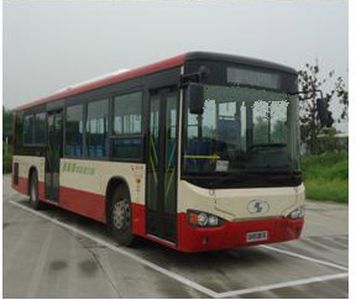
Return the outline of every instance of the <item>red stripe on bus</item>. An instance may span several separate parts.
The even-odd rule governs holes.
[[[178,244],[175,246],[171,243],[146,233],[145,214],[146,216],[145,206],[141,204],[133,203],[132,208],[133,221],[132,224],[133,233],[159,243],[166,246],[186,252],[196,252],[236,248],[269,243],[273,243],[291,240],[299,238],[304,224],[304,219],[298,219],[294,220],[283,217],[274,217],[263,219],[243,221],[225,221],[221,227],[202,228],[196,227],[192,227],[187,221],[186,213],[178,213],[177,223],[178,233]],[[268,231],[268,238],[264,241],[247,243],[246,238],[247,232],[255,232],[257,231]]]
[[[44,182],[39,182],[38,185],[39,199],[44,202],[58,206],[73,212],[77,213],[86,217],[91,218],[104,223],[106,222],[105,211],[105,196],[97,194],[79,190],[65,187],[60,187],[60,199],[59,203],[46,199],[45,194],[45,186]],[[19,177],[18,185],[12,185],[15,190],[19,192],[28,195],[28,179],[23,177]]]
[[[93,82],[89,83],[70,89],[65,90],[35,101],[24,105],[19,106],[14,110],[21,110],[29,108],[38,105],[57,100],[102,87],[121,82],[127,80],[153,73],[167,69],[182,65],[186,57],[185,53],[180,55],[151,64],[128,71],[117,75],[110,76],[106,78]]]
[[[38,185],[38,195],[39,199],[45,199],[45,186],[44,182],[39,182]]]
[[[72,211],[79,214],[93,219],[106,224],[105,203],[105,196],[99,194],[83,191],[62,186],[60,189],[59,203],[62,208]]]
[[[299,219],[294,220],[284,217],[279,217],[255,220],[230,222],[226,220],[223,225],[219,227],[204,228],[192,227],[187,221],[186,214],[181,212],[178,216],[178,236],[179,238],[178,249],[185,252],[195,252],[237,248],[242,247],[268,243],[275,243],[299,238],[303,227],[304,219]],[[246,240],[247,232],[268,231],[268,238],[264,241],[254,242],[248,243]]]
[[[141,236],[145,236],[146,230],[146,217],[145,206],[141,204],[136,203],[132,203],[131,205],[132,211],[132,230],[133,234],[139,235]]]
[[[146,212],[144,204],[132,203],[132,230],[135,235],[141,236],[167,246],[173,248],[186,252],[196,252],[236,248],[260,244],[281,242],[296,239],[300,237],[304,222],[303,218],[294,220],[283,217],[276,217],[263,219],[243,221],[225,221],[222,226],[207,228],[194,227],[189,224],[185,213],[178,213],[177,224],[178,243],[176,247],[171,243],[147,234],[146,231]],[[59,206],[63,208],[84,216],[106,224],[105,206],[106,204],[105,196],[66,187],[60,187],[60,200],[59,204],[44,199],[44,183],[39,181],[39,189],[41,201]],[[264,241],[249,243],[246,240],[247,232],[268,231],[268,238]],[[28,188],[28,183],[27,179],[19,177],[19,181],[18,185],[13,185],[14,189],[22,193],[27,194]]]
[[[39,199],[44,202],[55,205],[70,211],[77,213],[86,217],[94,219],[103,223],[106,223],[105,205],[106,205],[105,196],[98,194],[80,190],[66,187],[60,187],[60,199],[59,203],[46,199],[45,194],[45,186],[44,182],[39,182],[38,189],[39,187]],[[133,203],[132,206],[133,219],[132,221],[133,233],[139,235],[145,236],[145,210],[143,205]],[[28,178],[19,177],[18,185],[12,185],[13,188],[19,192],[24,194],[28,194]]]
[[[27,195],[28,194],[29,188],[28,183],[29,185],[28,179],[23,177],[19,177],[18,180],[18,184],[16,185],[12,183],[12,188],[19,192]],[[43,182],[38,182],[38,187],[39,199],[44,199],[45,197],[45,187]],[[12,181],[13,183],[13,180]]]
[[[28,182],[27,178],[19,177],[18,178],[18,184],[16,185],[12,183],[12,187],[17,191],[24,194],[28,194]],[[12,181],[13,183],[13,180]]]

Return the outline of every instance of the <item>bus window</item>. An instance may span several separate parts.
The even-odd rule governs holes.
[[[142,134],[142,92],[136,92],[128,94],[122,95],[115,97],[114,102],[113,132],[116,137],[112,141],[112,156],[116,158],[134,160],[141,159],[142,155],[143,142],[141,134]]]
[[[112,156],[118,158],[130,160],[134,160],[141,159],[143,154],[143,141],[141,136],[137,137],[133,136],[134,137],[125,137],[117,138],[112,140]]]
[[[46,113],[44,112],[39,113],[35,114],[35,121],[34,125],[35,129],[35,144],[45,144],[46,138]]]
[[[118,135],[121,134],[141,134],[142,130],[142,92],[136,92],[134,93],[126,94],[121,96],[115,97],[114,108],[114,134]]]
[[[106,155],[105,143],[107,135],[108,129],[108,99],[88,103],[88,112],[86,125],[87,155],[90,157],[105,157]]]
[[[260,100],[254,103],[253,112],[253,121],[254,125],[253,130],[253,134],[254,144],[287,143],[287,115],[288,103],[286,100],[272,101],[267,102]]]
[[[82,156],[83,146],[83,105],[75,105],[67,108],[66,114],[66,118],[65,149],[65,154],[69,156]]]
[[[23,136],[23,143],[26,144],[33,144],[33,119],[34,119],[32,114],[24,117],[24,121]]]

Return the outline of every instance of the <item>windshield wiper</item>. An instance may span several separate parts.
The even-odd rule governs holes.
[[[266,165],[268,166],[258,167],[250,167],[245,170],[249,173],[269,174],[283,174],[296,175],[300,175],[301,173],[300,171],[289,169],[291,168],[287,165],[279,166],[278,167],[274,166],[270,166]]]
[[[280,143],[271,143],[269,144],[254,144],[250,146],[251,149],[258,148],[283,148],[287,146],[286,144]]]

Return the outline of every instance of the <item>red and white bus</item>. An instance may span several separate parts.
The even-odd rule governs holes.
[[[304,191],[299,164],[299,144],[297,74],[294,69],[274,63],[232,55],[201,52],[191,52],[149,65],[65,89],[55,94],[19,107],[15,111],[15,129],[12,185],[14,189],[29,196],[31,205],[37,210],[45,202],[107,224],[110,228],[115,239],[122,245],[130,245],[138,235],[184,252],[195,252],[285,241],[299,238],[304,223]]]

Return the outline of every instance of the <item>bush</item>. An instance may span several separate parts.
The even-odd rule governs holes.
[[[348,157],[347,152],[343,151],[342,152],[328,153],[317,155],[304,156],[301,161],[301,165],[303,172],[303,178],[306,189],[306,197],[310,199],[321,200],[329,200],[341,202],[348,202]]]
[[[3,156],[3,174],[7,173],[11,173],[12,171],[12,155],[9,153]]]
[[[310,199],[319,200],[326,200],[339,202],[344,203],[348,203],[348,185],[347,181],[338,179],[330,180],[326,180],[320,179],[312,178],[308,179],[304,182],[306,189],[306,198]]]

